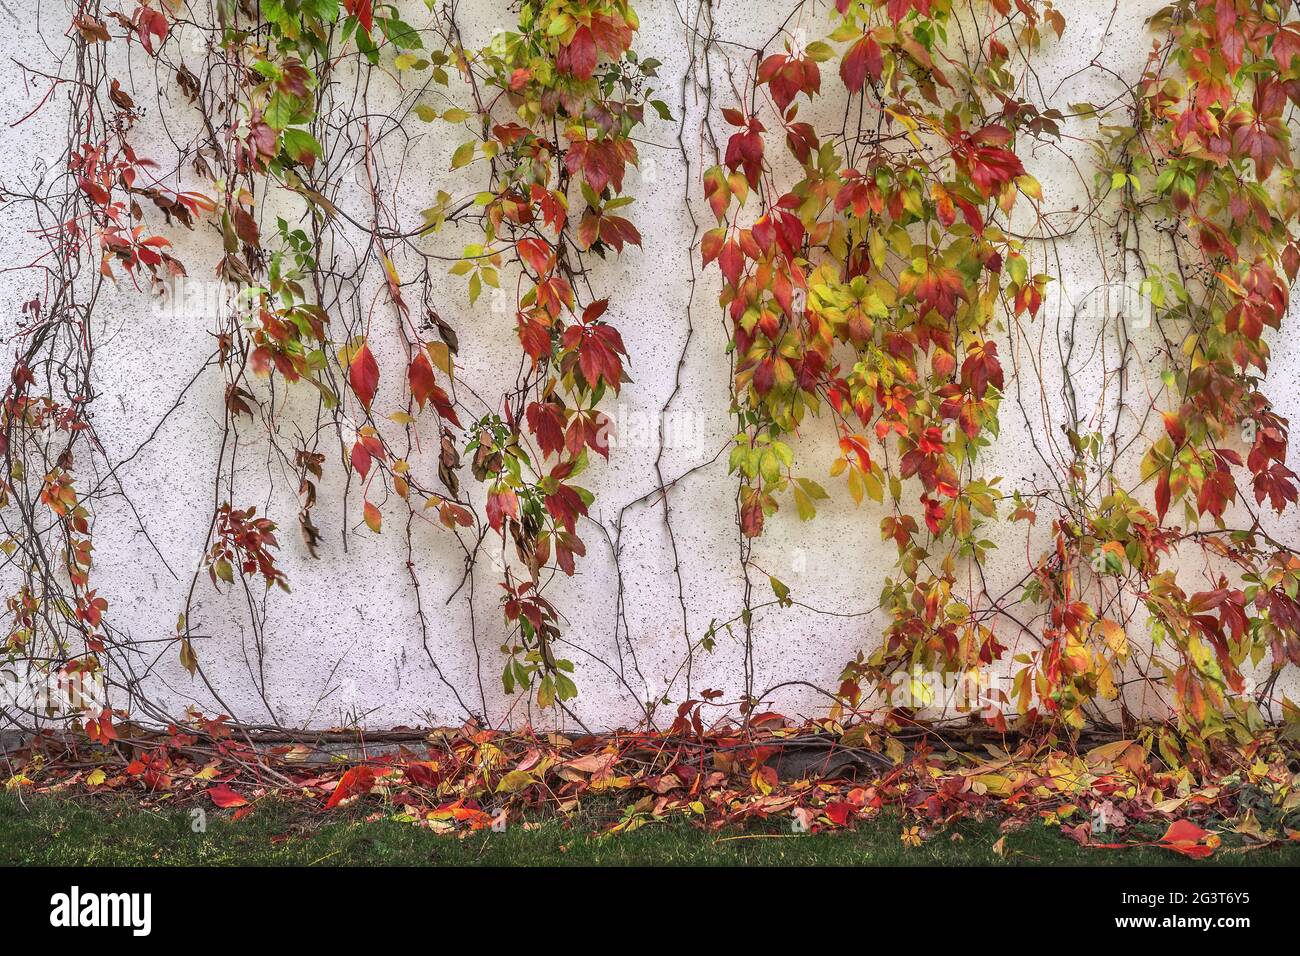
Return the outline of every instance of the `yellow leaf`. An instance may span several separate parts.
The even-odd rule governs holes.
[[[495,792],[511,794],[516,792],[536,781],[534,775],[528,771],[512,770],[500,779]]]
[[[445,342],[429,342],[425,347],[429,357],[433,364],[445,373],[449,378],[454,376],[454,366],[449,348]]]
[[[1086,755],[1086,762],[1091,765],[1095,765],[1103,763],[1111,763],[1118,759],[1134,742],[1130,740],[1120,740],[1101,745],[1088,751]]]
[[[1105,700],[1115,700],[1118,696],[1118,691],[1114,681],[1113,671],[1109,662],[1103,660],[1100,665],[1097,681],[1098,694]]]
[[[1010,796],[1012,789],[1011,781],[1006,777],[995,774],[985,774],[973,779],[972,784],[978,783],[984,786],[987,792],[999,797],[1005,797]]]
[[[1098,623],[1101,628],[1103,636],[1107,645],[1114,654],[1122,658],[1127,657],[1129,646],[1125,630],[1121,624],[1109,619],[1101,619]]]
[[[476,146],[475,141],[471,140],[460,145],[453,154],[451,168],[456,169],[469,164],[473,159]]]
[[[381,258],[388,280],[395,286],[400,286],[400,279],[395,266],[389,257],[384,254]]]

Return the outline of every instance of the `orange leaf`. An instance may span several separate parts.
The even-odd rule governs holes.
[[[834,825],[841,827],[846,826],[855,809],[852,804],[842,801],[832,801],[825,804],[824,812]]]
[[[217,807],[222,808],[242,807],[247,805],[248,801],[243,797],[225,785],[217,785],[208,788],[207,793]]]
[[[1213,835],[1197,826],[1188,820],[1184,819],[1173,822],[1164,835],[1156,844],[1157,845],[1189,857],[1197,859],[1209,857],[1217,844]]]
[[[372,788],[375,781],[375,775],[373,769],[367,766],[358,766],[346,771],[336,786],[325,806],[326,810],[332,809],[348,798],[367,794]]]

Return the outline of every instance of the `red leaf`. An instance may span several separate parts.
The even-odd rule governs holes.
[[[368,793],[373,787],[375,780],[375,775],[373,769],[367,766],[358,766],[346,771],[336,786],[325,806],[326,810],[332,809],[340,804],[343,800]]]
[[[248,802],[245,798],[223,784],[210,787],[206,792],[216,806],[222,809],[247,806]]]
[[[577,234],[580,249],[586,251],[599,239],[600,217],[589,209],[580,222]]]
[[[373,0],[344,0],[344,6],[347,13],[358,18],[361,26],[367,34],[371,34],[373,27]]]
[[[757,188],[761,174],[764,149],[764,142],[762,137],[763,127],[756,119],[752,119],[747,130],[738,131],[729,138],[725,156],[725,165],[733,171],[742,166],[747,180],[751,188]]]
[[[560,49],[556,61],[559,72],[573,75],[584,80],[591,77],[597,62],[597,51],[591,30],[584,25],[578,29],[568,45]]]
[[[413,762],[404,767],[405,775],[414,786],[434,788],[438,786],[441,780],[441,776],[437,770],[437,764],[430,762]]]
[[[531,317],[526,317],[522,312],[517,319],[517,330],[524,350],[532,358],[534,363],[552,352],[552,343],[550,326],[543,318],[535,314]]]
[[[411,363],[408,372],[408,376],[413,395],[422,410],[433,394],[436,384],[432,366],[425,353],[421,350]]]
[[[1011,131],[1004,126],[990,125],[979,130],[974,135],[962,134],[955,145],[954,158],[968,173],[973,183],[983,196],[987,197],[1018,176],[1023,175],[1025,171],[1019,157],[1004,145],[1011,140]]]
[[[841,62],[840,75],[842,80],[851,93],[859,92],[863,88],[866,76],[870,75],[874,81],[879,81],[883,71],[883,60],[881,48],[872,35],[865,34],[853,44]]]
[[[590,387],[594,389],[601,377],[605,377],[607,383],[617,391],[620,379],[618,374],[611,376],[608,370],[612,361],[614,368],[619,368],[618,358],[612,354],[602,341],[593,335],[584,336],[578,350],[579,366],[583,376]]]
[[[556,521],[564,526],[569,533],[573,534],[575,530],[576,520],[579,515],[585,516],[587,512],[587,507],[577,492],[567,485],[560,484],[554,494],[547,495],[544,500],[545,505]]]
[[[931,0],[888,0],[887,11],[892,21],[897,25],[906,15],[914,6],[924,17],[929,15]]]
[[[105,707],[98,718],[86,721],[85,732],[90,739],[106,745],[118,737],[111,721],[111,708]]]
[[[233,212],[232,221],[238,238],[246,244],[255,247],[260,245],[260,235],[256,221],[251,214],[241,207],[236,207]]]
[[[501,531],[506,516],[516,519],[518,518],[518,499],[516,493],[508,488],[489,493],[486,505],[486,511],[490,526],[496,531]]]
[[[372,457],[364,442],[359,440],[353,444],[350,456],[351,467],[357,472],[360,478],[364,481],[371,466]]]
[[[1209,832],[1200,828],[1188,820],[1184,819],[1173,822],[1165,834],[1156,844],[1157,845],[1192,858],[1199,859],[1209,857],[1214,852],[1214,845],[1207,845],[1207,838],[1212,837]]]
[[[826,804],[824,811],[826,815],[836,826],[843,827],[847,825],[854,812],[854,806],[848,802],[838,801],[831,801]]]
[[[532,238],[527,238],[519,241],[516,248],[521,258],[539,275],[549,273],[555,261],[555,256],[548,243],[543,240]]]
[[[1155,498],[1158,511],[1158,518],[1161,522],[1168,510],[1170,499],[1170,470],[1167,466],[1160,472],[1155,491]]]
[[[449,396],[440,386],[434,385],[431,394],[431,398],[435,409],[441,418],[458,427],[461,423]]]
[[[738,286],[745,262],[744,254],[738,243],[733,240],[725,243],[719,253],[717,258],[725,280],[732,286]]]
[[[349,381],[352,388],[366,409],[369,410],[377,389],[379,369],[367,343],[363,343],[361,347],[353,356],[349,365]]]
[[[544,455],[559,454],[565,447],[564,427],[565,423],[564,407],[556,402],[543,403],[535,402],[528,406],[526,414],[529,428],[537,439],[540,448]]]

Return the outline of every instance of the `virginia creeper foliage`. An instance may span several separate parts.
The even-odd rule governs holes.
[[[753,54],[725,97],[706,86],[704,162],[686,187],[708,209],[696,250],[725,322],[735,436],[727,462],[737,481],[736,520],[747,585],[754,543],[783,508],[812,523],[837,486],[877,513],[897,558],[879,599],[888,621],[830,688],[832,722],[866,717],[921,672],[960,676],[1006,665],[1013,679],[984,719],[995,728],[1078,733],[1091,725],[1134,726],[1156,702],[1156,742],[1169,762],[1204,760],[1214,742],[1247,740],[1275,715],[1275,681],[1300,662],[1300,559],[1268,529],[1297,502],[1297,476],[1288,465],[1289,424],[1268,399],[1269,337],[1282,327],[1300,260],[1288,112],[1300,102],[1300,24],[1291,1],[1181,0],[1154,15],[1146,70],[1111,103],[1056,105],[1029,78],[1034,63],[1069,33],[1065,17],[1047,0],[838,0],[828,8],[799,0],[784,23],[823,23],[816,37],[785,29]],[[69,53],[41,108],[67,110],[70,139],[52,188],[5,193],[33,210],[49,252],[29,267],[43,279],[22,306],[2,420],[4,550],[19,581],[8,597],[7,661],[31,672],[108,676],[113,703],[81,715],[92,739],[112,739],[115,715],[171,719],[140,688],[158,657],[115,626],[112,589],[94,577],[94,501],[116,482],[92,417],[95,308],[110,285],[148,299],[179,277],[216,277],[229,294],[201,374],[222,376],[221,439],[207,536],[167,648],[220,700],[203,668],[200,584],[246,599],[258,661],[268,589],[293,586],[277,561],[284,527],[296,524],[312,557],[322,545],[318,508],[346,508],[351,534],[403,534],[424,649],[441,677],[419,583],[415,527],[438,527],[462,548],[470,593],[479,556],[494,554],[503,626],[501,684],[546,709],[579,693],[550,581],[575,574],[598,525],[583,473],[609,459],[610,409],[634,367],[618,325],[652,320],[602,287],[596,258],[645,269],[634,195],[646,137],[674,134],[657,62],[637,52],[643,22],[627,0],[523,0],[485,47],[465,44],[455,3],[431,4],[418,30],[395,5],[374,0],[275,0],[196,11],[168,0],[89,1],[68,9]],[[1039,151],[1089,143],[1089,204],[1072,212],[1115,242],[1111,265],[1150,303],[1163,374],[1156,388],[1120,400],[1139,425],[1123,442],[1073,407],[1046,485],[1015,488],[989,468],[1006,416],[1035,370],[1023,347],[1046,326],[1056,285],[1054,198],[1034,174]],[[145,154],[145,115],[104,52],[124,46],[162,76],[199,131],[179,156]],[[446,183],[419,182],[418,219],[389,195],[391,144],[427,131],[453,141]],[[459,381],[461,343],[479,321],[506,322],[518,346],[491,395]],[[297,514],[272,514],[241,477],[236,454],[250,434],[269,442],[268,466],[296,482]],[[763,703],[748,666],[754,607],[749,588],[736,620],[686,638],[688,660],[738,621],[746,628],[747,676],[739,710],[752,717]],[[1026,572],[1011,591],[991,594],[983,566],[1025,529]],[[432,270],[461,282],[471,324],[446,321],[431,290]],[[220,236],[217,260],[200,263],[177,252],[188,232]],[[366,86],[383,75],[400,90],[396,108],[375,112]],[[833,448],[803,440],[816,418],[834,426]],[[695,32],[690,63],[706,61],[715,39]],[[278,721],[260,665],[251,667],[272,724]],[[695,693],[688,679],[683,715],[720,692]],[[770,575],[778,606],[799,598]],[[1142,465],[1126,470],[1122,452],[1137,442]],[[337,478],[345,484],[341,503],[319,493]],[[198,38],[199,57],[180,56],[184,35]]]

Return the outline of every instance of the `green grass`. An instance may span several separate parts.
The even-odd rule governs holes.
[[[56,797],[19,798],[0,794],[0,865],[124,866],[143,865],[708,865],[1010,865],[1039,864],[1140,865],[1191,863],[1174,854],[1160,849],[1086,850],[1061,837],[1057,831],[1036,824],[1007,834],[1002,857],[992,849],[1001,835],[995,823],[965,823],[936,832],[918,848],[905,848],[900,839],[901,821],[887,816],[851,830],[797,836],[773,823],[766,828],[712,834],[681,820],[646,826],[627,834],[599,837],[591,832],[599,823],[592,810],[566,821],[547,821],[530,830],[517,825],[504,833],[479,832],[458,839],[387,819],[366,823],[360,810],[323,813],[290,803],[264,802],[242,820],[232,821],[226,812],[207,809],[207,832],[193,833],[188,809],[144,810],[123,800],[87,802]],[[1219,851],[1209,864],[1300,864],[1300,846],[1244,852]]]

